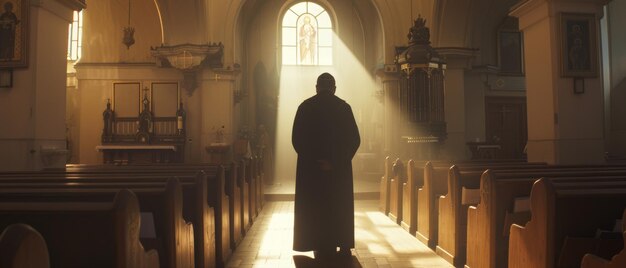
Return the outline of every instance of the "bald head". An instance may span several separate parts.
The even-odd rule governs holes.
[[[336,89],[335,80],[333,76],[331,74],[327,73],[322,73],[317,79],[316,90],[318,94],[334,94]]]

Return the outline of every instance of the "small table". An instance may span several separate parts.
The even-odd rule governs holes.
[[[177,151],[177,147],[173,145],[96,145],[96,150],[103,152],[103,163],[108,164],[114,163],[119,164],[155,163],[163,163],[176,162],[175,152]]]
[[[468,146],[472,154],[472,159],[496,159],[501,148],[499,144],[488,143],[484,142],[467,142],[467,146]]]

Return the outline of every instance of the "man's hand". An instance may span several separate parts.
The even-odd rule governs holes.
[[[324,171],[328,171],[332,170],[332,166],[330,162],[328,160],[322,159],[321,160],[317,160],[318,165],[320,169],[320,170]]]

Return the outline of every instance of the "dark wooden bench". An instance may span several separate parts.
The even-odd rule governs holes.
[[[622,218],[622,250],[618,253],[610,257],[610,259],[600,257],[594,254],[589,253],[585,254],[582,260],[581,264],[581,268],[619,268],[626,267],[626,210],[625,208]]]
[[[183,216],[183,197],[181,183],[175,178],[171,178],[165,183],[130,182],[132,178],[125,178],[125,182],[111,182],[104,178],[98,178],[94,180],[83,178],[76,180],[61,178],[50,178],[29,180],[28,178],[20,178],[18,182],[8,182],[8,178],[0,182],[0,202],[57,202],[61,201],[78,203],[85,202],[98,202],[110,199],[121,189],[128,189],[133,191],[139,200],[141,211],[150,213],[154,220],[155,236],[142,241],[147,248],[158,248],[161,266],[166,267],[194,267],[194,229],[192,224],[187,222]]]
[[[30,226],[25,224],[18,223],[7,226],[0,235],[0,267],[11,268],[50,268],[48,249],[45,240],[40,233]],[[155,263],[158,265],[158,258]]]
[[[482,174],[480,188],[480,203],[474,206],[470,206],[467,211],[467,256],[466,267],[502,267],[507,265],[508,245],[508,231],[511,224],[525,225],[530,216],[529,211],[515,213],[513,206],[516,198],[527,198],[530,194],[533,183],[540,177],[548,176],[558,181],[584,182],[589,181],[600,183],[604,181],[621,180],[626,176],[626,170],[612,170],[608,171],[600,168],[579,169],[575,168],[571,170],[566,169],[554,170],[549,169],[532,171],[528,170],[514,172],[505,170],[499,170],[495,171],[489,170]]]
[[[392,168],[393,164],[391,159],[388,155],[384,162],[384,173],[380,180],[379,187],[380,192],[379,207],[380,211],[384,213],[382,214],[388,215],[390,210],[389,206],[390,204],[389,195],[390,185],[392,173]]]
[[[159,267],[159,254],[154,250],[145,251],[139,240],[140,218],[138,201],[134,193],[128,190],[121,190],[107,202],[83,202],[79,203],[53,202],[21,202],[15,203],[0,202],[0,230],[16,223],[25,223],[37,229],[45,238],[49,253],[51,267]]]
[[[256,207],[259,207],[256,203],[257,197],[257,181],[256,174],[257,170],[255,170],[256,164],[253,157],[248,159],[243,159],[246,163],[245,173],[243,175],[243,179],[246,185],[247,185],[248,197],[247,201],[243,202],[247,204],[247,212],[244,216],[247,220],[244,219],[243,224],[245,230],[247,231],[251,226],[255,219],[257,215]]]
[[[263,172],[263,163],[264,159],[261,157],[252,157],[252,171],[255,178],[256,199],[255,206],[256,215],[255,216],[259,214],[264,204],[264,178],[265,174]]]
[[[531,220],[524,226],[513,224],[510,228],[508,267],[535,267],[540,268],[559,267],[559,255],[575,255],[575,252],[561,252],[566,237],[571,236],[582,237],[586,236],[593,237],[598,227],[604,228],[613,227],[615,219],[622,217],[626,202],[626,183],[619,181],[600,185],[596,182],[561,182],[554,179],[541,178],[534,183],[530,196]],[[582,259],[583,252],[577,259]],[[567,256],[572,259],[577,256]]]
[[[417,211],[417,220],[416,237],[425,244],[434,249],[438,243],[439,229],[439,211],[440,213],[439,202],[440,196],[448,194],[449,188],[449,173],[451,166],[455,165],[458,167],[470,168],[479,170],[491,167],[498,167],[502,168],[509,167],[545,165],[541,164],[520,162],[500,161],[489,164],[482,161],[477,161],[459,162],[455,164],[443,161],[428,161],[423,168],[423,182],[421,187],[418,186],[416,193]]]
[[[406,169],[405,165],[402,160],[398,158],[393,163],[391,173],[388,178],[389,180],[389,188],[388,192],[389,196],[389,209],[388,216],[390,219],[398,224],[400,224],[402,220],[402,197],[403,185],[406,180]]]
[[[467,165],[460,164],[449,167],[446,179],[446,191],[445,195],[436,197],[437,212],[437,245],[435,249],[436,253],[451,263],[456,266],[462,266],[465,262],[467,219],[467,208],[474,203],[469,202],[463,203],[463,189],[478,189],[480,186],[480,177],[485,170],[490,169],[509,169],[520,170],[537,168],[547,166],[543,163],[529,163],[497,162],[493,164]],[[439,178],[433,178],[435,181]]]
[[[225,192],[225,170],[220,166],[205,167],[178,165],[169,165],[165,166],[159,165],[152,166],[148,165],[128,166],[92,165],[69,166],[66,170],[49,170],[37,176],[51,176],[51,174],[63,174],[67,178],[74,176],[79,179],[87,177],[100,176],[110,179],[113,174],[122,180],[129,180],[128,176],[135,176],[131,179],[140,181],[161,180],[168,177],[176,176],[182,181],[185,191],[185,199],[195,199],[194,203],[204,206],[203,210],[207,211],[205,217],[196,217],[192,215],[201,215],[191,206],[185,206],[185,216],[200,220],[194,224],[198,226],[205,226],[205,228],[195,230],[196,244],[196,263],[204,263],[203,267],[224,266],[232,251],[230,245],[230,213],[229,198]],[[197,173],[204,174],[196,179],[188,176]]]
[[[418,208],[417,193],[418,189],[422,187],[424,182],[424,166],[427,162],[419,161],[409,160],[407,164],[407,181],[402,186],[402,218],[400,226],[412,235],[416,235],[417,227],[417,218]]]
[[[251,164],[249,159],[241,159],[238,167],[238,171],[237,184],[241,190],[241,213],[242,211],[240,222],[241,220],[241,232],[244,236],[251,225],[250,214],[250,185],[248,179],[251,173]]]
[[[225,244],[229,254],[230,250],[228,246],[229,240],[221,240],[229,237],[229,232],[222,232],[223,227],[228,226],[228,219],[215,218],[215,210],[221,211],[228,208],[227,199],[220,185],[224,185],[224,171],[219,171],[210,175],[196,169],[184,170],[173,169],[163,170],[149,169],[151,170],[125,168],[119,169],[98,169],[92,168],[79,171],[71,171],[53,170],[42,172],[28,172],[0,173],[0,182],[24,182],[25,178],[37,183],[45,183],[54,178],[63,182],[69,180],[75,180],[86,182],[93,180],[97,182],[127,182],[134,181],[143,182],[164,183],[171,177],[175,176],[181,181],[183,188],[184,205],[183,209],[184,217],[195,225],[194,229],[196,262],[200,267],[212,267],[219,263],[223,263],[223,260],[216,260],[217,256],[227,256],[217,245]],[[215,236],[216,232],[223,235]],[[37,177],[40,181],[34,181]],[[205,226],[199,229],[198,226]]]

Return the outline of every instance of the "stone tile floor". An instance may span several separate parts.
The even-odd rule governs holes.
[[[378,200],[356,200],[355,205],[355,227],[356,247],[353,251],[352,259],[339,259],[331,261],[321,262],[314,260],[312,252],[296,252],[292,250],[293,224],[293,201],[267,201],[260,214],[246,235],[244,239],[234,252],[227,264],[228,268],[250,268],[254,267],[273,268],[293,267],[302,268],[349,268],[353,267],[372,268],[426,267],[435,268],[452,266],[415,238],[380,212],[377,207]]]

